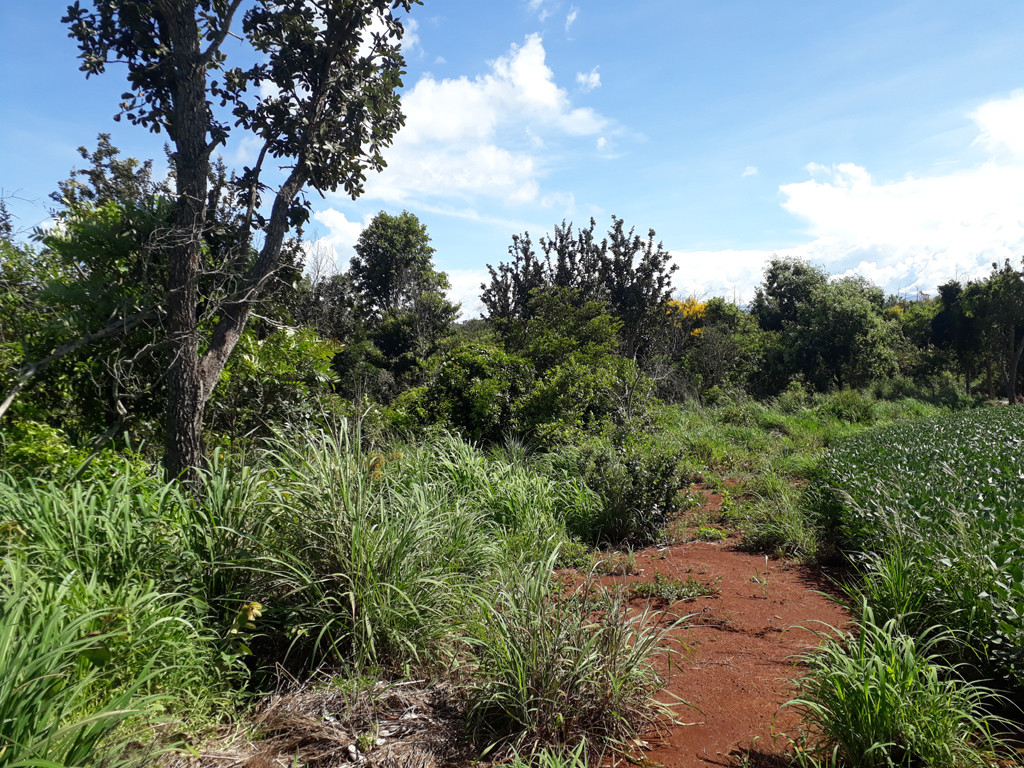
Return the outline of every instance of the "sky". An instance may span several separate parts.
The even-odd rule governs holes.
[[[344,195],[314,196],[309,251],[333,268],[345,269],[360,230],[379,211],[415,213],[429,229],[437,266],[447,272],[467,318],[479,312],[478,291],[490,265],[507,258],[512,235],[527,231],[536,239],[564,220],[607,229],[614,214],[645,236],[650,228],[674,257],[676,295],[749,300],[772,255],[804,257],[835,274],[862,274],[892,293],[915,296],[951,279],[981,276],[997,261],[1024,255],[1024,1],[927,1],[731,0],[424,0],[407,18],[404,127],[387,153],[388,166],[355,202]],[[164,138],[112,119],[126,81],[117,65],[86,81],[60,20],[66,4],[49,0],[0,0],[0,190],[23,233],[49,220],[49,194],[80,160],[75,150],[106,131],[125,154],[162,161]],[[240,168],[252,155],[251,143],[237,136],[222,151],[228,166]]]

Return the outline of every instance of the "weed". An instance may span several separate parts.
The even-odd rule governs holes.
[[[682,579],[655,574],[653,580],[637,582],[630,585],[630,592],[633,597],[648,599],[658,599],[670,602],[687,601],[717,595],[721,592],[717,587],[705,584],[693,578]]]
[[[767,599],[769,588],[769,560],[767,554],[765,557],[765,571],[763,575],[755,566],[755,574],[751,578],[751,582],[758,585],[764,599]]]
[[[630,550],[629,551],[612,553],[607,557],[596,561],[593,568],[594,572],[599,575],[608,575],[612,576],[633,575],[638,572],[635,555],[634,551]]]
[[[704,525],[700,525],[693,530],[693,539],[701,541],[706,541],[710,542],[727,540],[728,536],[724,531],[714,527]]]
[[[488,752],[504,752],[538,756],[542,749],[582,750],[594,755],[609,749],[625,750],[630,739],[671,713],[652,697],[661,684],[653,667],[653,655],[670,650],[665,647],[666,631],[649,628],[647,612],[629,618],[625,601],[619,594],[610,595],[609,607],[597,616],[582,602],[552,591],[551,560],[529,569],[509,569],[498,594],[481,601],[482,619],[472,645],[477,661],[479,678],[467,690],[469,726]]]

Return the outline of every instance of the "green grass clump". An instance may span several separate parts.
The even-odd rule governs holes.
[[[985,712],[996,700],[987,688],[965,681],[938,660],[937,648],[949,639],[934,632],[920,639],[903,633],[894,620],[877,625],[866,608],[856,636],[837,635],[803,657],[810,670],[798,682],[799,696],[786,704],[801,713],[808,732],[797,756],[807,765],[852,768],[882,768],[928,766],[952,768],[993,764],[993,752],[1001,746],[993,731],[1003,723]]]
[[[717,595],[720,591],[717,587],[705,584],[693,578],[683,579],[656,574],[651,581],[639,581],[630,585],[630,592],[632,596],[646,599],[658,599],[672,602],[693,600],[698,598]]]
[[[647,727],[670,715],[668,710],[651,696],[662,685],[653,665],[655,655],[668,652],[665,630],[650,629],[646,612],[630,617],[623,597],[612,594],[603,610],[595,615],[592,602],[561,593],[551,578],[552,559],[528,569],[509,569],[497,594],[483,599],[481,621],[472,645],[477,662],[477,678],[468,691],[468,721],[475,738],[487,753],[513,752],[536,757],[543,750],[580,750],[595,755],[609,748],[625,752],[629,742]]]
[[[152,754],[124,751],[125,737],[118,738],[118,730],[128,719],[150,715],[160,698],[148,690],[160,670],[155,660],[126,674],[105,675],[126,632],[145,633],[150,627],[132,627],[123,612],[108,610],[74,610],[75,592],[81,587],[72,573],[62,585],[46,584],[22,564],[8,558],[0,575],[0,766],[56,766],[89,764],[122,765],[145,762]],[[138,595],[138,602],[160,599],[156,594]],[[138,615],[139,603],[127,607]]]

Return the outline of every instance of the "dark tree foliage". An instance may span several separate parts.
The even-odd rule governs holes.
[[[398,93],[404,64],[399,45],[404,28],[393,10],[408,11],[415,0],[258,0],[242,15],[239,35],[237,19],[243,0],[98,0],[87,8],[75,1],[64,18],[81,50],[82,69],[88,76],[103,73],[110,62],[125,63],[130,89],[122,95],[121,114],[134,124],[169,135],[174,185],[174,215],[161,244],[169,264],[163,307],[172,360],[169,377],[164,463],[170,475],[194,475],[201,460],[202,415],[222,372],[250,318],[253,300],[265,294],[280,265],[288,231],[308,218],[309,208],[302,195],[306,187],[325,192],[341,188],[354,197],[362,190],[365,170],[383,168],[382,152],[402,124]],[[232,235],[239,246],[227,269],[232,277],[209,333],[200,330],[197,308],[207,301],[199,289],[206,228],[210,218],[212,154],[236,129],[259,139],[258,159],[232,179],[232,192],[244,209],[240,228]],[[245,67],[230,67],[222,45],[231,34],[250,48]],[[263,246],[251,257],[248,245],[259,231]],[[266,164],[284,168],[283,180],[266,170]]]
[[[931,320],[930,327],[930,341],[938,348],[951,354],[964,376],[966,393],[971,395],[971,384],[976,372],[982,350],[981,338],[978,319],[969,315],[964,304],[965,288],[957,281],[951,281],[940,286],[938,299],[941,307]]]
[[[792,323],[796,321],[799,307],[809,302],[814,291],[828,282],[828,275],[823,269],[799,259],[791,258],[773,258],[766,269],[762,285],[757,288],[750,309],[751,313],[758,321],[762,329],[769,331],[781,331],[787,322]]]
[[[1009,403],[1016,403],[1021,369],[1021,360],[1024,355],[1024,270],[1015,269],[1007,259],[1003,265],[992,264],[993,271],[986,279],[970,287],[965,298],[969,312],[982,321],[983,329],[982,342],[992,366],[997,369],[1002,380],[1004,393]]]
[[[656,243],[653,229],[644,239],[631,228],[626,230],[622,219],[613,216],[607,235],[599,240],[595,234],[597,221],[591,219],[589,228],[577,229],[569,222],[555,227],[553,235],[542,237],[538,242],[543,255],[539,256],[528,233],[514,237],[509,249],[510,261],[488,266],[491,282],[482,286],[482,299],[488,318],[503,337],[510,338],[523,334],[534,311],[531,298],[535,289],[552,287],[572,289],[579,303],[595,301],[605,302],[611,315],[621,323],[619,337],[621,353],[628,358],[644,359],[650,355],[666,319],[664,308],[671,295],[671,276],[677,268],[660,242]]]

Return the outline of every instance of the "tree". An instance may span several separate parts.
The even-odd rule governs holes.
[[[882,315],[883,294],[879,289],[861,278],[847,277],[836,281],[815,285],[806,301],[797,304],[796,320],[784,324],[781,338],[791,369],[800,372],[820,389],[863,386],[874,378],[895,373],[897,368],[894,345],[896,330]]]
[[[828,283],[828,275],[823,269],[799,259],[791,258],[773,258],[766,269],[762,285],[756,288],[750,311],[758,321],[762,329],[769,331],[781,331],[786,323],[796,322],[799,307],[809,302],[814,290]]]
[[[498,332],[506,338],[522,333],[533,314],[532,297],[537,288],[555,287],[575,290],[580,303],[599,301],[607,303],[609,313],[621,322],[619,336],[622,354],[629,358],[643,359],[650,355],[668,319],[665,309],[671,294],[671,276],[677,268],[660,242],[656,243],[653,229],[645,239],[631,229],[626,231],[623,220],[614,216],[606,237],[598,240],[595,234],[597,221],[591,219],[589,227],[576,230],[570,222],[555,227],[553,234],[538,240],[544,257],[538,257],[528,232],[514,238],[509,250],[511,261],[488,267],[491,283],[482,285],[481,300]]]
[[[451,287],[446,274],[435,269],[432,260],[434,251],[425,227],[416,216],[406,211],[396,217],[381,211],[360,234],[347,278],[351,281],[358,314],[366,337],[381,356],[380,364],[389,374],[391,387],[377,394],[393,396],[398,388],[416,379],[424,361],[435,351],[440,340],[450,332],[460,307],[448,300],[444,292]],[[359,365],[362,361],[351,355],[350,364]]]
[[[958,281],[951,281],[938,287],[939,308],[930,321],[930,340],[937,348],[951,353],[964,376],[966,394],[971,395],[972,382],[980,360],[982,347],[977,319],[969,315],[965,304],[969,294]]]
[[[968,286],[963,300],[968,314],[982,325],[982,342],[991,363],[995,365],[1001,374],[1005,394],[1010,404],[1016,403],[1021,360],[1024,355],[1024,270],[1016,270],[1007,259],[1003,266],[993,263],[993,271],[986,280]]]
[[[434,252],[426,228],[414,214],[404,211],[395,217],[381,210],[361,233],[355,246],[355,255],[351,261],[350,273],[367,315],[378,320],[391,313],[408,311],[423,293],[437,293],[449,287],[446,276],[433,268],[432,260]]]
[[[279,266],[289,230],[309,218],[303,190],[332,191],[340,187],[354,198],[361,192],[367,169],[379,170],[385,164],[381,154],[403,122],[398,95],[404,63],[400,49],[403,27],[394,10],[408,11],[417,0],[259,0],[242,15],[240,34],[236,30],[241,0],[96,0],[89,11],[76,1],[63,19],[78,44],[86,76],[101,74],[112,61],[127,64],[130,90],[122,95],[121,114],[135,125],[167,133],[171,143],[174,215],[159,244],[169,264],[162,306],[172,361],[169,372],[164,464],[168,474],[193,479],[200,463],[203,411],[252,313],[253,302],[266,292]],[[223,295],[203,296],[200,292],[201,267],[211,209],[212,154],[236,128],[258,139],[260,147],[256,161],[231,180],[231,191],[245,212],[230,236],[236,247],[226,267]],[[229,68],[222,45],[229,34],[249,44],[251,66]],[[216,301],[212,330],[200,329],[197,308]],[[266,169],[268,159],[283,167],[283,179],[272,189],[273,172]],[[255,234],[262,233],[262,247],[254,254],[250,245]],[[273,192],[266,212],[264,194]],[[214,111],[215,101],[230,114]]]

